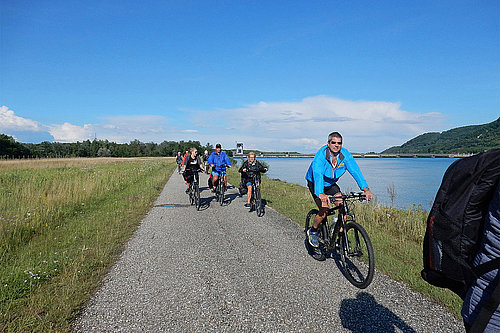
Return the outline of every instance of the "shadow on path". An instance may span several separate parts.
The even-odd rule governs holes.
[[[387,308],[382,305],[378,304],[373,296],[365,292],[361,292],[356,295],[356,299],[344,299],[341,303],[339,314],[341,321],[343,327],[353,332],[359,333],[376,332],[396,332],[396,328],[403,332],[409,333],[413,333],[417,332],[413,328],[409,326],[400,318]]]

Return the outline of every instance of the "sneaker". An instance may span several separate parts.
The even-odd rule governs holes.
[[[249,208],[250,207],[252,206],[248,203],[245,203],[244,206],[245,207]]]
[[[315,232],[311,231],[311,227],[307,232],[309,244],[314,247],[319,247],[318,234],[318,232]]]

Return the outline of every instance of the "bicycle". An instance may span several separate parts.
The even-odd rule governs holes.
[[[222,172],[218,172],[220,173],[218,178],[216,188],[215,186],[215,191],[216,201],[219,202],[221,206],[223,205],[225,198],[225,192],[226,188],[225,187],[224,176],[222,176]],[[224,164],[219,166],[220,170],[221,171],[227,167],[227,166],[228,165]],[[212,168],[214,170],[215,168],[216,167]]]
[[[256,212],[258,217],[262,217],[264,214],[264,208],[262,204],[260,188],[260,179],[259,174],[255,173],[248,174],[251,178],[252,190],[251,199],[251,203],[250,201],[251,208],[249,209],[257,211]]]
[[[329,197],[329,202],[333,204],[336,200],[342,200],[342,204],[329,209],[327,216],[321,223],[318,228],[318,233],[319,247],[315,249],[314,258],[318,260],[324,260],[333,253],[336,254],[335,261],[348,281],[355,286],[361,289],[367,288],[372,281],[374,274],[374,268],[375,264],[373,247],[367,232],[355,219],[355,214],[349,211],[355,200],[362,201],[366,199],[362,191],[357,193],[352,192],[349,194],[343,194],[337,198],[332,196]],[[314,220],[314,216],[320,212],[316,209],[312,209],[307,215],[305,224],[306,244],[309,245],[307,231]],[[328,225],[328,216],[334,215],[336,210],[338,210],[338,219],[332,218],[332,222]]]
[[[193,180],[191,183],[188,191],[189,199],[191,205],[195,205],[197,210],[200,210],[201,204],[200,192],[199,185],[198,175],[197,173],[203,171],[201,170],[197,170],[193,176]]]

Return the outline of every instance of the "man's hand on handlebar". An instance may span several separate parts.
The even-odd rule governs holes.
[[[373,199],[373,194],[367,186],[364,190],[363,188],[364,194],[365,196],[367,201],[369,201]]]

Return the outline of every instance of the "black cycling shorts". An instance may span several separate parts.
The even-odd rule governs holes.
[[[333,196],[336,194],[341,192],[340,187],[336,184],[329,186],[324,188],[324,189],[323,193],[329,196]],[[314,183],[308,180],[307,183],[308,188],[314,200],[318,199],[318,197],[319,196],[315,195],[314,188]]]

